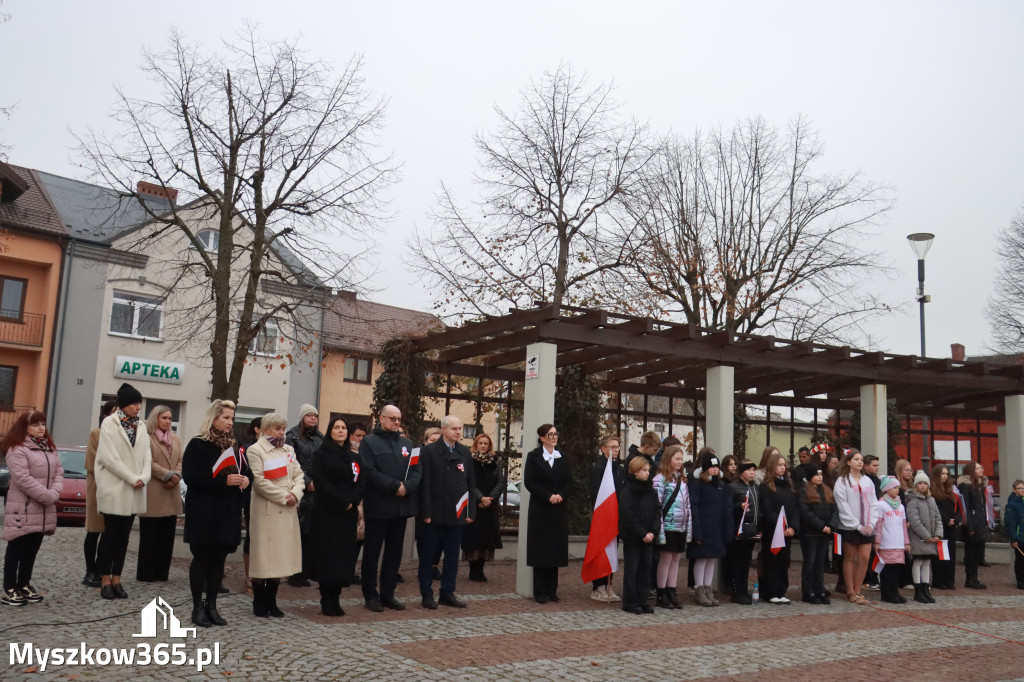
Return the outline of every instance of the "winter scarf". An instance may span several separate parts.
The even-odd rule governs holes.
[[[134,447],[136,440],[136,436],[138,425],[140,420],[138,416],[132,417],[128,417],[120,408],[116,412],[121,424],[124,429],[131,445]]]

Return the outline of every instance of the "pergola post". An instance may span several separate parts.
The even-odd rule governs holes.
[[[1012,490],[1013,480],[1024,479],[1024,395],[1015,394],[1004,397],[1005,413],[1005,427],[1001,427],[999,438],[999,475],[1000,487],[999,494],[1004,503]],[[993,472],[986,471],[987,475],[991,476]]]
[[[720,458],[733,453],[734,445],[734,383],[735,371],[732,366],[714,366],[706,370],[706,422],[705,445],[714,449]]]
[[[557,364],[557,345],[549,343],[535,343],[527,345],[523,421],[523,474],[525,479],[525,454],[534,449],[537,428],[546,423],[553,423]],[[533,597],[533,573],[526,564],[528,513],[530,495],[523,484],[520,494],[516,576],[516,590],[519,595]]]
[[[879,458],[879,477],[887,474],[888,447],[887,438],[887,390],[885,384],[869,384],[860,386],[861,444],[861,453],[874,455]]]

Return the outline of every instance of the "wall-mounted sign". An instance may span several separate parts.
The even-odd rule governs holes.
[[[114,376],[125,380],[146,381],[174,384],[181,384],[185,370],[185,364],[125,356],[116,356],[115,361]]]
[[[533,354],[528,356],[526,362],[526,379],[530,380],[539,378],[539,355]]]

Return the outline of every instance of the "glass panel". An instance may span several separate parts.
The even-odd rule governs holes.
[[[0,367],[0,405],[8,406],[12,406],[14,402],[15,383],[16,373],[16,369],[12,367]]]
[[[370,382],[370,360],[358,360],[358,380],[364,382]]]
[[[138,311],[139,317],[137,335],[152,338],[160,338],[160,331],[162,312],[149,307],[139,306]]]
[[[0,295],[0,317],[20,319],[22,315],[22,304],[25,282],[21,280],[9,279],[0,279],[0,287],[2,287],[2,295]]]
[[[116,333],[133,334],[133,321],[134,311],[132,306],[128,304],[114,301],[111,313],[110,331]]]
[[[344,372],[343,376],[344,380],[350,381],[354,379],[355,375],[355,358],[346,358],[344,362]]]

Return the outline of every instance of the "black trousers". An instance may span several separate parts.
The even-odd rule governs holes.
[[[382,519],[365,519],[365,529],[361,575],[362,590],[365,599],[378,598],[386,599],[393,598],[397,583],[397,576],[400,567],[406,529],[409,521],[406,517]],[[380,576],[380,590],[378,595],[377,586],[378,565]]]
[[[177,516],[167,516],[165,517],[140,517],[139,521],[140,527],[138,561],[137,566],[137,581],[168,581],[175,537]]]
[[[101,534],[98,532],[87,532],[84,540],[83,547],[87,573],[98,573],[97,568],[97,564],[98,546]]]
[[[824,577],[824,564],[831,540],[831,536],[819,535],[802,535],[800,539],[803,560],[801,574],[801,588],[803,596],[821,596],[825,594]]]
[[[103,513],[105,529],[100,538],[98,564],[98,572],[102,575],[120,576],[123,570],[131,529],[136,515],[124,516]]]
[[[651,568],[653,555],[653,543],[649,544],[639,543],[623,543],[624,564],[623,587],[623,608],[632,608],[646,604],[649,596]]]
[[[419,536],[418,547],[419,560],[418,577],[421,596],[432,596],[433,568],[437,561],[436,557],[442,553],[444,560],[440,585],[440,594],[451,596],[455,592],[459,560],[459,552],[465,525],[446,525],[430,523],[422,525]]]
[[[979,568],[982,558],[984,543],[966,542],[964,545],[964,558],[965,570],[967,579],[977,579]]]
[[[533,578],[534,584],[533,589],[535,598],[542,597],[557,597],[557,592],[559,580],[558,571],[558,567],[533,567]]]
[[[226,546],[190,543],[190,550],[193,557],[189,570],[189,583],[193,601],[200,601],[205,593],[207,599],[216,600],[223,575],[226,557],[234,548]]]
[[[939,588],[955,588],[955,574],[957,547],[957,541],[958,529],[954,527],[944,526],[943,531],[943,539],[948,540],[947,544],[949,548],[950,560],[944,561],[939,560],[937,556],[931,557],[932,565],[932,585]]]
[[[897,600],[900,596],[899,591],[900,575],[903,564],[885,564],[880,573],[879,571],[880,587],[880,595],[882,599],[888,601]]]
[[[760,584],[760,599],[768,599],[785,596],[789,586],[789,578],[788,573],[790,565],[791,538],[786,538],[785,547],[781,548],[777,554],[772,553],[771,548],[772,539],[769,534],[765,534],[762,539],[760,556],[763,556],[763,578]]]
[[[1011,548],[1014,555],[1014,568],[1017,587],[1020,588],[1024,587],[1024,557],[1018,549]],[[1024,551],[1024,547],[1021,547],[1021,550]]]
[[[723,568],[727,587],[732,595],[749,595],[748,588],[749,570],[756,539],[748,540],[735,540],[728,545]],[[695,563],[691,561],[691,566]]]
[[[34,564],[44,536],[43,532],[37,532],[24,535],[8,542],[5,556],[3,586],[3,590],[18,589],[28,586],[31,580]]]
[[[592,591],[596,591],[598,588],[608,586],[611,582],[611,575],[596,579],[592,583]]]

